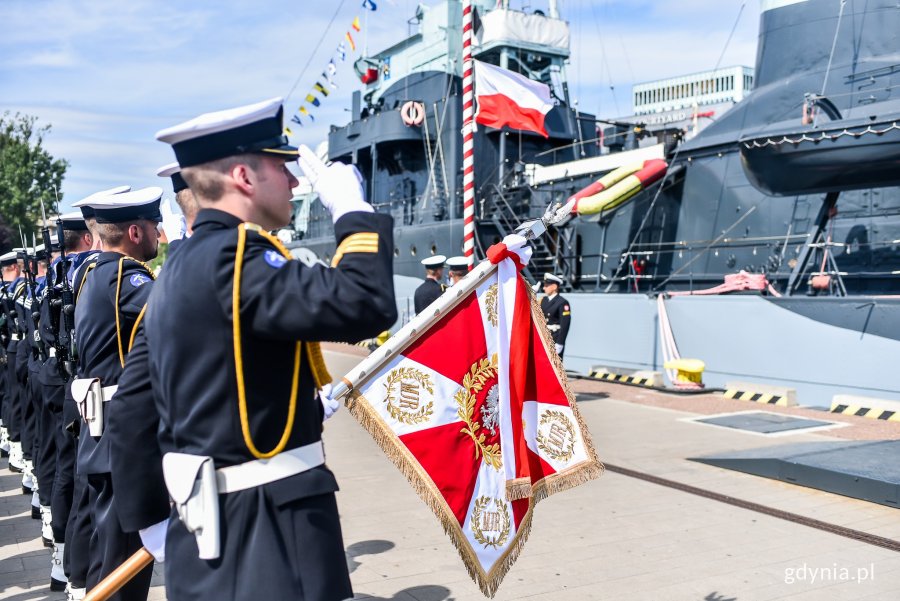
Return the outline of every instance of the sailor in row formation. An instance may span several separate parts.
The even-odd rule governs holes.
[[[290,146],[283,132],[281,99],[203,115],[157,133],[157,139],[171,145],[176,161],[156,173],[171,180],[181,215],[170,209],[159,186],[133,190],[126,186],[98,192],[74,204],[80,211],[60,216],[54,235],[44,231],[45,247],[19,248],[0,257],[0,447],[10,470],[22,474],[22,491],[32,496],[33,518],[42,520],[43,544],[52,548],[49,586],[79,600],[143,547],[165,566],[166,597],[171,600],[286,598],[329,601],[353,598],[335,496],[338,481],[325,464],[322,424],[337,406],[328,395],[332,378],[325,366],[319,340],[356,342],[389,329],[398,318],[392,280],[392,219],[367,203],[355,167],[338,163],[325,165],[307,148]],[[296,161],[333,217],[337,248],[331,266],[301,264],[270,232],[290,223],[292,190],[298,183],[288,166]],[[119,588],[112,599],[144,601],[148,596],[152,562]],[[161,229],[170,243],[168,256],[157,277],[148,264],[157,254]]]

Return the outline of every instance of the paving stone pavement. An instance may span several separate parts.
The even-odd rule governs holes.
[[[888,550],[607,471],[601,478],[543,501],[536,507],[531,537],[494,599],[501,601],[664,600],[687,601],[845,600],[892,601],[900,600],[900,554]],[[338,500],[356,598],[377,601],[471,601],[484,600],[437,521],[386,457],[344,410],[326,424],[325,435],[328,460],[341,485]],[[792,442],[830,440],[823,434],[797,434],[772,439],[683,421],[701,411],[630,402],[613,387],[579,404],[603,461],[883,536],[900,539],[900,511],[891,508],[687,461],[690,456]],[[20,494],[20,481],[0,463],[0,598],[21,601],[63,598],[48,592],[49,551],[40,544],[38,523],[30,519],[29,499]],[[150,599],[165,599],[161,576],[157,573]]]

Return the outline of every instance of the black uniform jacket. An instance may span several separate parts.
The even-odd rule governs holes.
[[[550,328],[554,343],[564,345],[568,334],[571,319],[569,302],[564,298],[557,294],[551,299],[545,295],[541,300],[540,305],[546,319],[548,326],[554,326],[558,324],[559,328]]]
[[[248,232],[240,283],[240,317],[243,372],[252,442],[263,453],[275,448],[285,429],[294,368],[296,341],[357,341],[377,335],[395,322],[397,316],[392,279],[392,217],[383,214],[351,212],[334,223],[339,255],[342,241],[347,240],[346,250],[335,269],[285,260],[271,243],[255,232]],[[213,457],[217,468],[254,460],[243,437],[239,415],[232,314],[239,218],[216,209],[203,209],[194,223],[193,233],[168,260],[150,298],[144,324],[149,351],[150,376],[163,430],[170,432],[174,450]],[[301,356],[296,413],[285,450],[316,442],[321,438],[323,411],[317,397],[307,355]],[[288,485],[287,490],[307,489],[304,494],[319,494],[337,489],[332,473],[323,466],[302,474],[305,486]]]
[[[123,368],[120,357],[126,355],[133,328],[138,315],[149,297],[152,286],[152,277],[146,267],[136,261],[129,259],[124,260],[121,284],[118,278],[119,260],[124,256],[116,252],[102,252],[97,258],[96,267],[87,275],[76,304],[75,315],[76,343],[78,350],[77,372],[79,378],[100,378],[103,387],[117,384]],[[81,430],[81,447],[78,458],[78,469],[87,474],[109,473],[109,454],[108,445],[103,439],[91,437],[84,426]],[[119,288],[118,306],[116,302],[117,288]]]
[[[420,313],[444,293],[446,286],[428,277],[416,290],[414,294],[414,307],[416,314]]]
[[[107,407],[108,422],[103,437],[109,444],[111,475],[115,492],[116,512],[123,532],[135,532],[164,520],[170,513],[169,497],[162,472],[162,447],[171,446],[159,443],[163,433],[158,433],[160,422],[153,396],[148,363],[149,351],[141,322],[138,326],[133,347],[128,355],[125,368],[119,380],[119,388]]]

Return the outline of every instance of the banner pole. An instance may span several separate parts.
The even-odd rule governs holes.
[[[154,557],[146,548],[142,547],[88,592],[83,601],[105,601],[117,592],[146,567],[154,562]]]
[[[461,280],[399,330],[385,343],[355,367],[334,386],[331,397],[338,399],[347,395],[351,390],[360,386],[379,371],[400,352],[430,329],[432,325],[441,319],[497,271],[497,266],[486,259]]]

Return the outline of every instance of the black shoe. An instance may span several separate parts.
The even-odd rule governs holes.
[[[32,506],[31,509],[31,515],[32,519],[39,520],[41,520],[41,514],[40,509],[41,508]]]
[[[5,450],[1,449],[0,450],[0,458],[5,458],[9,456],[9,452]]]
[[[50,590],[54,592],[60,592],[65,591],[67,586],[67,582],[63,581],[57,580],[51,577],[50,582]]]
[[[23,485],[22,488],[22,494],[25,495],[32,495],[34,491],[33,490],[33,489]]]
[[[8,466],[9,471],[13,472],[14,473],[22,473],[24,469],[11,465]]]
[[[52,549],[54,547],[54,543],[52,540],[42,536],[43,547],[50,548]]]

